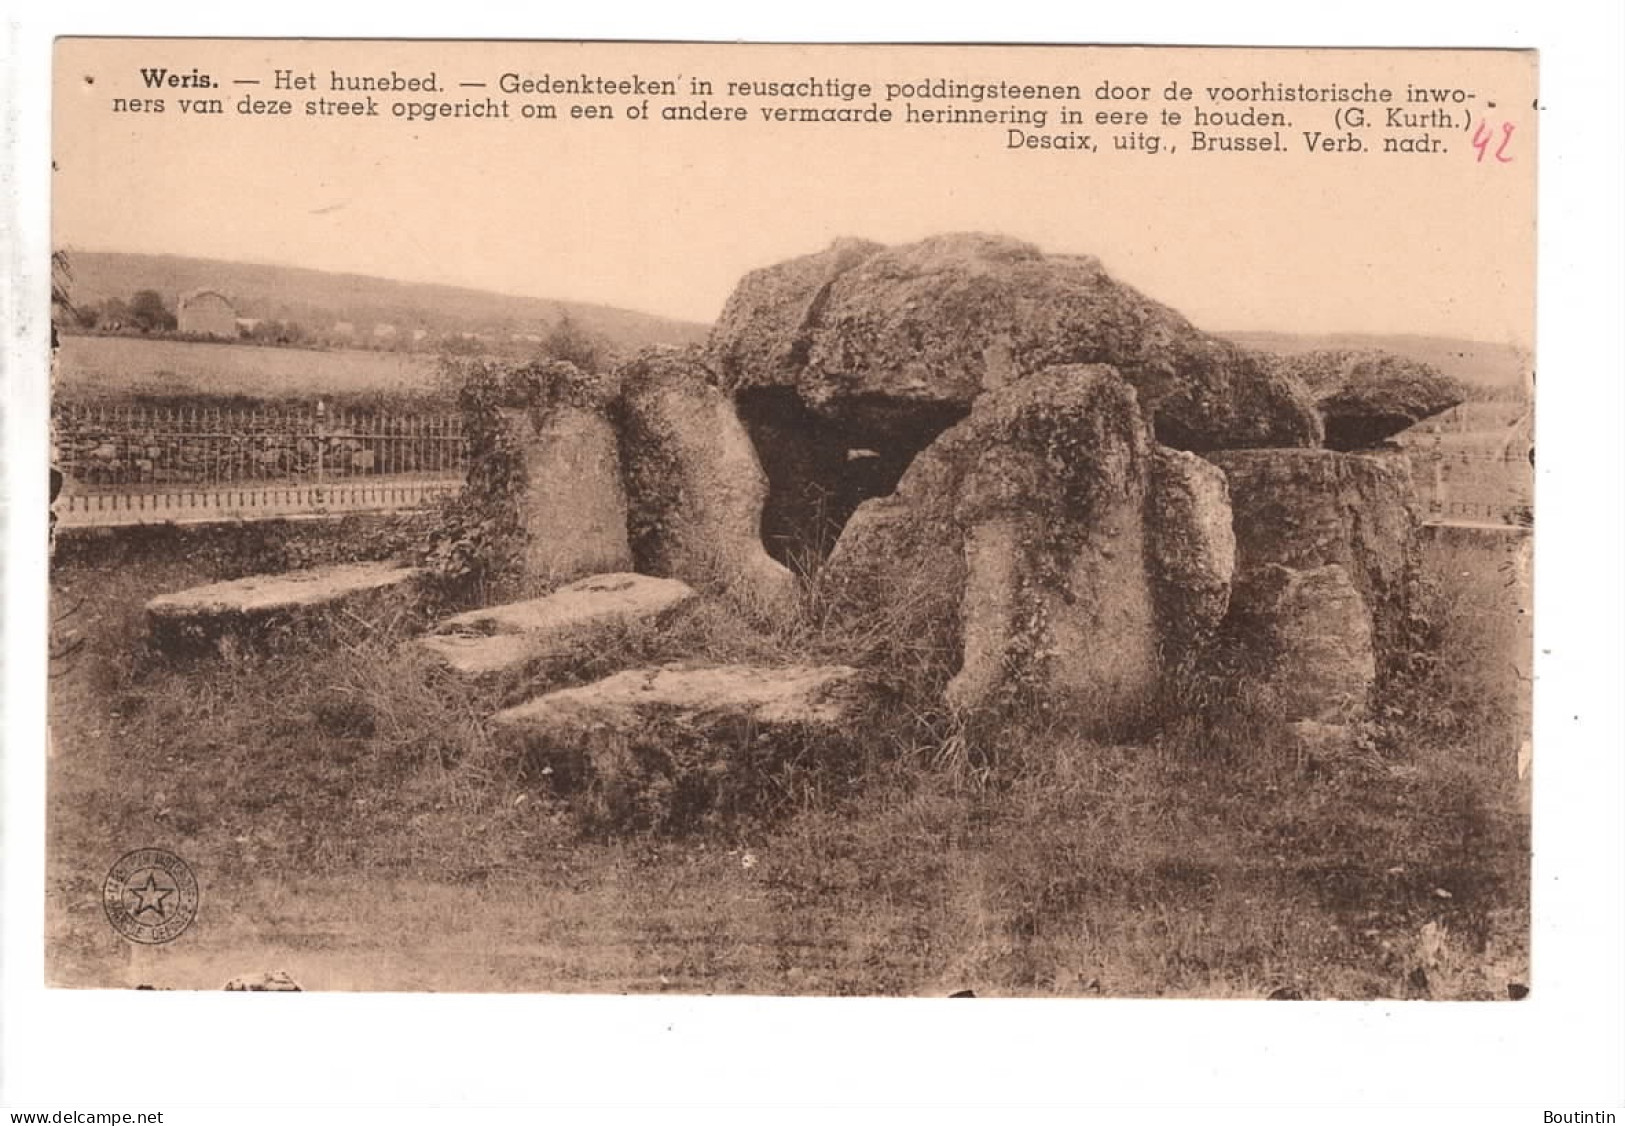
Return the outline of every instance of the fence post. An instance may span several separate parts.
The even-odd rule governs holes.
[[[316,406],[316,441],[316,488],[315,499],[319,504],[324,498],[326,435],[326,416],[325,399],[318,398]]]

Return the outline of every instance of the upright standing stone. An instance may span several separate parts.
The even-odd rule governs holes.
[[[1365,715],[1376,674],[1370,611],[1344,566],[1335,563],[1302,570],[1267,563],[1250,571],[1236,587],[1232,627],[1247,641],[1259,681],[1270,688],[1277,718],[1285,724],[1311,723],[1338,726]]]
[[[514,400],[527,404],[502,411],[510,435],[520,448],[526,481],[516,512],[524,538],[520,559],[526,588],[543,590],[584,575],[631,570],[631,555],[626,528],[627,504],[622,484],[618,437],[609,413],[614,391],[612,382],[560,360],[520,368],[512,377]]]
[[[1276,564],[1300,572],[1334,564],[1342,567],[1370,613],[1372,642],[1379,666],[1402,653],[1406,645],[1407,620],[1417,573],[1415,498],[1407,460],[1400,454],[1275,449],[1222,452],[1209,456],[1227,475],[1234,515],[1238,584],[1267,565]]]
[[[618,443],[614,427],[600,411],[565,404],[546,411],[507,411],[510,427],[523,448],[527,483],[518,512],[525,539],[521,560],[527,585],[548,587],[583,575],[630,570],[631,556],[626,527],[626,498],[621,482]]]
[[[795,582],[790,572],[766,553],[761,536],[762,513],[767,493],[766,478],[730,397],[717,388],[708,369],[693,351],[650,350],[621,369],[623,442],[622,451],[628,500],[631,545],[637,570],[697,585],[720,584],[744,604],[769,611],[787,606],[795,597]]]
[[[1159,610],[1165,658],[1174,662],[1195,654],[1214,634],[1228,611],[1236,559],[1236,544],[1229,492],[1224,473],[1214,465],[1193,454],[1158,447],[1152,458],[1147,517],[1148,548]]]
[[[1132,388],[1109,367],[1061,366],[1001,388],[977,400],[968,419],[941,435],[910,467],[894,496],[861,505],[828,563],[825,580],[832,597],[856,617],[887,612],[917,594],[916,577],[925,574],[961,584],[944,599],[921,601],[922,609],[957,611],[959,663],[945,691],[949,705],[965,713],[994,713],[1011,704],[1070,712],[1088,729],[1106,730],[1133,719],[1155,692],[1159,670],[1156,614],[1147,567],[1144,516],[1151,437]],[[959,556],[959,570],[944,571],[939,560]]]
[[[1039,706],[1075,712],[1088,726],[1104,729],[1133,718],[1155,689],[1158,667],[1155,618],[1146,566],[1143,513],[1151,438],[1133,389],[1109,367],[1059,366],[991,394],[981,424],[986,445],[962,479],[956,515],[966,532],[967,579],[961,618],[965,625],[963,669],[948,686],[948,703],[961,710],[978,710],[994,702],[1001,691],[1027,691]]]

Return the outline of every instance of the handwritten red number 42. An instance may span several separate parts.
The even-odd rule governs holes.
[[[1476,161],[1482,164],[1495,138],[1495,132],[1490,129],[1487,121],[1481,120],[1475,130],[1471,143],[1477,151]],[[1501,137],[1493,152],[1493,158],[1496,162],[1505,163],[1511,162],[1513,158],[1505,154],[1510,143],[1515,126],[1510,122],[1503,122],[1500,126]]]

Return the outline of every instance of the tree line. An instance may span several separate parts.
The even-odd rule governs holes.
[[[409,332],[398,332],[381,339],[365,332],[344,334],[314,329],[296,320],[265,318],[238,318],[235,338],[257,344],[293,346],[335,345],[390,350],[432,350],[468,354],[493,353],[566,360],[587,371],[600,370],[612,363],[613,349],[605,338],[581,325],[565,311],[539,339],[522,340],[499,333],[452,332],[416,341]],[[71,301],[71,269],[65,257],[53,256],[53,332],[59,327],[88,332],[138,332],[144,335],[169,335],[179,332],[178,315],[156,289],[136,289],[127,300],[113,295],[96,302]]]

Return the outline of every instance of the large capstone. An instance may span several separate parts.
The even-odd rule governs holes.
[[[571,364],[546,364],[545,396],[529,408],[504,411],[509,432],[522,451],[526,485],[516,507],[524,539],[520,559],[526,588],[547,588],[583,575],[626,570],[633,564],[627,537],[627,503],[622,483],[618,436],[609,415],[610,384],[578,372]]]
[[[1467,391],[1459,382],[1424,362],[1382,350],[1316,350],[1302,353],[1264,356],[1265,362],[1277,374],[1300,381],[1308,388],[1324,421],[1326,447],[1338,450],[1354,450],[1379,446],[1391,436],[1465,401]]]
[[[879,443],[916,427],[921,412],[963,413],[978,397],[1056,365],[1111,364],[1134,387],[1161,443],[1185,449],[1318,445],[1320,421],[1303,387],[1236,345],[1201,332],[1179,314],[1111,278],[1094,258],[1044,254],[1028,243],[988,235],[956,233],[880,251],[860,243],[754,272],[740,285],[709,340],[710,355],[726,390],[790,385],[807,408]]]
[[[1153,442],[1131,386],[1108,367],[1060,366],[1024,379],[977,400],[968,418],[946,432],[917,458],[893,496],[866,503],[856,511],[822,575],[828,596],[849,615],[862,621],[897,619],[897,628],[934,636],[946,614],[957,628],[957,665],[945,690],[949,705],[964,713],[996,712],[1013,705],[1070,713],[1090,729],[1110,729],[1134,719],[1155,691],[1159,670],[1157,617],[1147,565],[1145,502]]]
[[[1348,453],[1326,450],[1249,450],[1213,454],[1210,459],[1225,472],[1229,486],[1237,548],[1236,586],[1254,585],[1275,566],[1294,573],[1310,573],[1331,565],[1340,568],[1364,605],[1379,672],[1406,650],[1408,634],[1407,621],[1417,574],[1415,498],[1407,459],[1396,453]]]
[[[623,470],[629,506],[628,529],[637,570],[682,580],[698,586],[718,584],[744,604],[766,610],[787,605],[794,596],[795,581],[789,571],[766,553],[760,531],[768,485],[755,451],[729,396],[719,389],[701,358],[691,351],[649,350],[620,369]]]
[[[885,248],[881,244],[860,239],[839,239],[824,251],[787,260],[746,274],[736,286],[710,336],[710,361],[722,372],[752,372],[748,386],[761,387],[795,383],[811,348],[811,334],[828,299],[829,288],[838,276]]]

